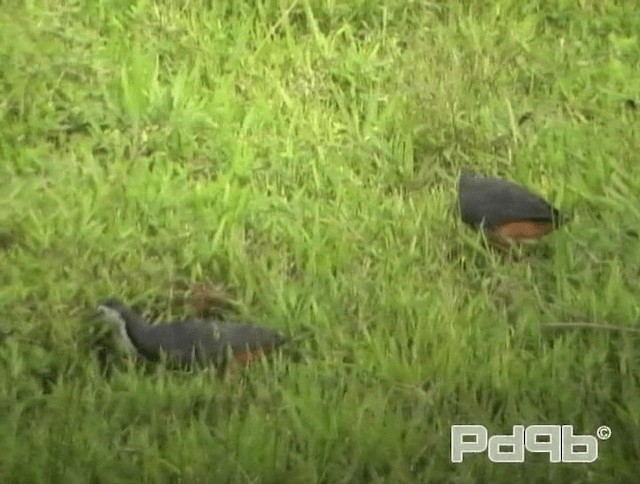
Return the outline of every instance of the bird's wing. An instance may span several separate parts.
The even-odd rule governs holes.
[[[527,220],[536,221],[551,221],[559,217],[559,212],[540,196],[506,180],[469,176],[461,178],[459,195],[460,201],[461,217],[465,223],[476,226],[484,225],[491,228],[510,222]]]
[[[149,333],[148,343],[166,352],[170,356],[185,362],[192,362],[196,360],[203,363],[212,362],[219,364],[226,358],[228,350],[232,353],[245,350],[253,351],[262,348],[276,346],[282,342],[283,338],[280,334],[267,328],[263,328],[246,323],[239,323],[195,319],[154,325]]]
[[[276,346],[283,343],[284,339],[283,335],[274,330],[246,323],[234,323],[228,322],[219,324],[219,328],[221,333],[221,338],[224,344],[229,346],[233,349],[257,349],[267,347]]]

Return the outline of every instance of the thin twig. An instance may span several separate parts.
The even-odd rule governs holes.
[[[597,329],[619,331],[634,332],[632,333],[640,334],[640,329],[636,328],[621,326],[606,324],[593,323],[585,322],[555,322],[553,323],[544,323],[540,324],[544,327],[549,328],[571,329],[575,328],[586,329]]]

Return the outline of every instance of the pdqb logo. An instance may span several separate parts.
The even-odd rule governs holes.
[[[599,427],[596,433],[597,437],[590,435],[574,435],[572,425],[533,425],[526,427],[522,425],[513,425],[512,435],[496,435],[489,437],[486,427],[479,425],[452,425],[451,430],[451,462],[456,463],[462,463],[465,454],[480,453],[487,451],[489,460],[496,463],[521,463],[525,461],[525,451],[532,453],[548,453],[550,463],[590,463],[596,461],[598,457],[598,439],[607,440],[611,435],[611,429],[606,426]]]

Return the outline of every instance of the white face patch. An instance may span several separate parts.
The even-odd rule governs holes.
[[[126,329],[126,325],[124,320],[118,311],[115,310],[106,306],[100,306],[99,311],[105,320],[109,322],[113,326],[117,328],[120,337],[120,341],[127,351],[135,353],[137,352],[127,333]]]

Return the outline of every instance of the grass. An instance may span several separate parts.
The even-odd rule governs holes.
[[[283,0],[58,2],[4,2],[0,10],[0,315],[3,331],[14,330],[0,345],[0,482],[452,482],[633,482],[640,453],[640,361],[636,334],[595,328],[545,329],[544,323],[576,321],[637,327],[640,316],[639,240],[630,232],[640,223],[639,115],[629,100],[640,100],[640,16],[633,1],[528,2],[414,1]],[[108,346],[91,317],[97,301],[112,294],[158,317],[189,315],[182,301],[189,286],[208,280],[227,286],[245,308],[243,316],[293,334],[311,326],[314,334],[300,343],[305,359],[296,363],[282,356],[221,382],[204,373],[174,373],[159,367],[143,368]],[[478,237],[460,224],[455,208],[457,173],[464,166],[524,183],[575,215],[572,222],[517,262],[484,251]],[[592,434],[605,423],[613,432],[593,464],[549,464],[543,455],[528,455],[524,465],[495,465],[481,454],[450,464],[450,425],[464,423],[486,424],[491,434],[509,433],[514,424],[573,424],[577,434]]]

